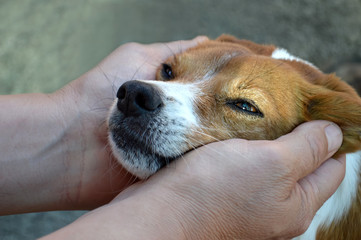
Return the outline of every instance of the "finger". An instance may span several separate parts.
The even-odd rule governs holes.
[[[314,171],[326,160],[335,154],[335,153],[342,144],[342,132],[338,126],[330,122],[321,120],[319,121],[315,121],[302,124],[289,134],[283,136],[276,140],[276,142],[280,142],[284,151],[287,155],[285,158],[288,162],[290,169],[296,178],[298,180],[308,175]]]
[[[208,40],[208,38],[204,36],[199,36],[191,40],[184,40],[176,41],[165,43],[160,43],[160,45],[159,45],[164,53],[166,54],[170,54],[172,55],[184,52],[186,50],[189,48],[194,47],[203,42],[207,40]]]
[[[341,183],[345,175],[346,163],[346,156],[342,155],[336,159],[331,158],[326,161],[317,169],[312,173],[299,181],[300,187],[304,190],[302,191],[306,194],[306,198],[313,202],[310,203],[314,211],[317,211],[323,204],[337,189]]]
[[[199,36],[191,40],[184,40],[167,43],[166,44],[168,48],[172,49],[172,50],[175,54],[180,53],[188,49],[189,48],[194,47],[204,41],[208,40],[208,38],[204,36]]]

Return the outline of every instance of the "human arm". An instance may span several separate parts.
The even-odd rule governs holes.
[[[256,141],[234,140],[209,144],[187,154],[144,182],[137,183],[121,193],[110,203],[87,214],[68,226],[44,238],[45,239],[108,239],[287,239],[298,235],[306,230],[316,212],[331,195],[343,179],[345,171],[345,156],[336,159],[330,158],[337,150],[342,143],[342,134],[339,128],[328,122],[316,121],[301,125],[291,133],[273,141]]]
[[[31,94],[0,96],[0,211],[0,215],[39,211],[74,209],[92,209],[108,202],[112,199],[122,190],[134,182],[135,178],[125,171],[112,157],[107,145],[106,118],[117,89],[123,82],[133,79],[154,79],[157,67],[170,56],[197,44],[205,37],[187,41],[180,41],[169,43],[145,45],[131,43],[123,45],[117,49],[92,70],[68,84],[63,88],[51,94]]]
[[[247,238],[252,234],[260,239],[265,236],[290,236],[303,230],[319,206],[336,188],[344,173],[344,162],[331,161],[322,167],[321,173],[333,172],[332,182],[325,174],[299,181],[293,173],[301,168],[291,169],[304,161],[294,161],[287,165],[286,159],[313,160],[316,155],[320,157],[308,170],[302,168],[302,173],[306,175],[329,156],[324,153],[326,144],[324,139],[319,139],[320,143],[315,145],[322,151],[308,158],[306,154],[310,147],[301,136],[302,131],[292,137],[293,141],[252,141],[234,140],[224,143],[215,143],[193,151],[160,172],[146,182],[137,183],[124,191],[110,204],[91,212],[74,223],[46,238],[69,237],[104,239],[108,236],[140,237],[144,236],[158,238],[187,238],[198,236],[210,239],[209,234],[215,237],[226,235]],[[128,174],[122,174],[122,168],[114,162],[106,148],[106,134],[104,122],[112,95],[124,80],[154,78],[149,75],[163,59],[157,54],[160,47],[170,55],[180,46],[179,42],[173,49],[164,45],[148,46],[133,44],[123,46],[112,54],[97,67],[54,94],[34,94],[19,96],[15,99],[10,96],[1,96],[0,116],[8,116],[0,120],[4,130],[1,135],[0,201],[1,214],[8,214],[29,211],[39,211],[61,209],[78,209],[93,208],[106,203],[118,193],[129,185],[134,178]],[[261,199],[267,199],[271,204],[274,199],[262,198],[262,191],[267,198],[274,189],[273,196],[289,194],[292,189],[298,190],[288,205],[276,206],[258,203],[256,198],[248,198],[247,190],[252,189],[254,183]],[[287,184],[277,188],[270,187],[285,180],[275,173],[288,173]],[[306,184],[313,182],[322,190],[318,194]],[[304,131],[310,135],[317,134],[315,139],[325,135],[312,129]],[[283,211],[280,216],[273,211],[277,206],[292,211]],[[127,65],[129,71],[118,73],[122,65]],[[295,219],[301,208],[304,217]],[[265,216],[265,212],[269,214],[268,221],[259,218]],[[278,222],[280,218],[287,222],[283,225]],[[259,159],[255,162],[245,161],[248,159]],[[265,160],[270,160],[271,165],[265,165]],[[249,208],[241,208],[243,202]],[[303,199],[302,205],[296,200]],[[129,59],[130,56],[141,61]],[[15,115],[24,111],[24,115]],[[297,147],[295,154],[292,147]],[[323,125],[317,125],[321,130]],[[264,236],[257,236],[260,232]]]

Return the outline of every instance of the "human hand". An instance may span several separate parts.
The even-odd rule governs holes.
[[[162,184],[172,188],[175,194],[174,200],[167,200],[173,202],[173,206],[183,205],[184,209],[177,214],[184,216],[191,214],[197,217],[185,219],[183,223],[185,229],[189,236],[195,236],[199,234],[206,239],[232,239],[259,239],[290,238],[301,234],[307,229],[316,212],[329,197],[334,193],[344,177],[345,171],[345,155],[335,159],[329,159],[338,150],[342,142],[342,133],[338,127],[325,121],[315,121],[298,126],[293,132],[274,141],[255,141],[233,140],[209,145],[189,153],[184,160],[178,163],[175,171],[167,170],[163,172],[166,183],[160,174],[158,184]],[[192,226],[198,226],[195,230]]]
[[[145,182],[138,182],[121,193],[111,203],[89,213],[67,227],[49,236],[63,238],[80,236],[89,239],[107,239],[106,236],[129,239],[287,239],[299,235],[306,230],[316,212],[327,199],[334,193],[345,175],[345,156],[336,159],[330,158],[340,146],[342,141],[342,133],[338,127],[326,121],[315,121],[303,124],[290,133],[273,141],[259,141],[231,140],[209,144],[193,151],[162,169]],[[101,229],[107,229],[104,233]]]
[[[97,66],[84,75],[68,84],[63,88],[51,94],[25,94],[0,96],[0,127],[2,131],[0,137],[1,166],[0,171],[1,199],[0,215],[39,211],[81,209],[91,209],[107,203],[112,199],[122,190],[133,183],[136,179],[121,167],[114,159],[108,146],[106,121],[109,109],[115,97],[117,89],[123,82],[134,79],[154,79],[157,67],[167,58],[197,44],[206,38],[201,37],[188,41],[180,41],[147,45],[133,43],[125,44],[117,49]]]
[[[101,62],[98,66],[53,94],[54,101],[59,103],[59,112],[63,113],[63,120],[66,130],[64,137],[65,156],[64,161],[68,169],[64,169],[66,175],[65,192],[66,196],[65,200],[68,205],[64,208],[83,209],[93,208],[108,202],[122,190],[134,182],[135,178],[124,170],[113,158],[107,145],[107,137],[106,120],[109,109],[114,99],[119,86],[126,81],[134,79],[155,79],[156,70],[164,60],[193,46],[206,39],[206,37],[199,37],[192,40],[145,45],[136,43],[129,43],[122,45]]]

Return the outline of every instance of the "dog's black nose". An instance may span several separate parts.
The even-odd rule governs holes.
[[[131,116],[135,117],[147,113],[152,112],[159,108],[163,105],[159,92],[156,88],[146,83],[138,81],[128,81],[122,85],[119,89],[117,93],[118,102],[117,103],[117,107],[126,117]]]

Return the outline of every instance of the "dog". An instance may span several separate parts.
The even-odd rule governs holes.
[[[223,34],[215,40],[209,40],[201,43],[197,46],[172,57],[160,66],[155,81],[134,80],[126,82],[119,88],[116,99],[111,109],[108,121],[109,131],[109,141],[115,156],[126,169],[136,176],[143,179],[148,177],[174,159],[195,148],[213,142],[233,138],[240,138],[252,140],[263,139],[275,139],[291,131],[298,125],[304,122],[321,119],[331,121],[339,125],[343,133],[343,144],[336,154],[347,153],[346,176],[338,189],[317,213],[307,231],[296,239],[304,240],[321,239],[361,239],[361,189],[359,185],[361,161],[361,99],[353,88],[333,74],[325,74],[309,62],[294,56],[284,49],[269,45],[262,45]]]

